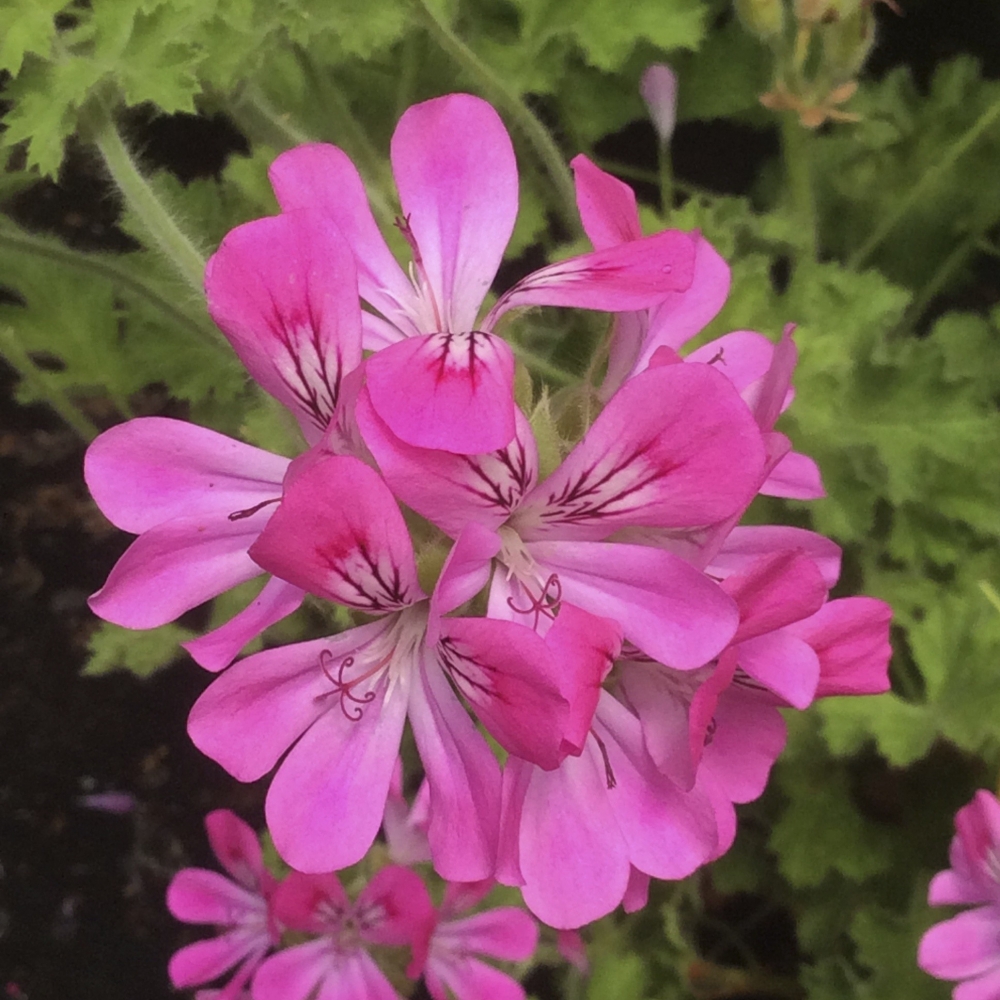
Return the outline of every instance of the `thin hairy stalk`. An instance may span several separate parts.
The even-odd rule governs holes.
[[[568,385],[575,381],[574,377],[542,357],[511,340],[509,344],[515,356],[519,359],[530,369],[542,376],[561,385]]]
[[[40,369],[31,359],[11,327],[0,325],[0,351],[25,382],[58,413],[61,418],[86,442],[90,442],[99,434],[99,430],[47,373]]]
[[[530,143],[544,166],[556,191],[561,220],[570,232],[577,236],[581,229],[576,205],[575,188],[571,174],[561,151],[546,128],[515,92],[462,41],[426,0],[415,0],[425,17],[425,21],[436,42],[481,85],[489,97],[506,111],[515,125]]]
[[[971,127],[949,149],[933,168],[924,173],[890,214],[885,217],[868,239],[849,259],[849,266],[858,270],[866,265],[874,252],[910,211],[918,204],[927,198],[939,182],[958,161],[1000,117],[1000,99],[989,106]]]
[[[256,87],[251,86],[234,99],[227,102],[227,110],[240,129],[254,143],[261,143],[282,149],[317,141],[286,114],[279,113]]]
[[[818,223],[811,164],[810,135],[793,112],[785,112],[780,116],[782,153],[791,197],[792,209],[801,233],[801,237],[798,248],[800,256],[815,260],[817,254],[818,236]]]

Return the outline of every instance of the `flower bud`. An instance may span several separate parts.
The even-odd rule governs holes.
[[[851,78],[860,70],[875,42],[875,19],[870,7],[864,7],[842,17],[838,20],[825,26],[823,32],[824,62],[841,79]]]
[[[640,93],[647,106],[651,118],[661,143],[665,145],[670,142],[676,123],[677,95],[677,76],[667,64],[657,63],[649,66],[643,74],[640,85]]]
[[[783,34],[785,23],[785,7],[784,0],[735,0],[736,11],[746,28],[762,40],[769,41]]]

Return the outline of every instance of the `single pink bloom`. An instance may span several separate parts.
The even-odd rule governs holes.
[[[235,973],[227,985],[210,994],[222,1000],[238,1000],[267,953],[279,943],[280,929],[272,904],[277,882],[264,866],[257,836],[248,825],[228,810],[217,810],[206,816],[205,823],[212,850],[231,878],[212,871],[195,868],[183,869],[175,875],[167,890],[167,905],[173,916],[187,923],[215,925],[221,932],[219,936],[187,945],[172,956],[168,970],[172,984],[177,988],[186,988],[211,982],[235,968]]]
[[[484,910],[469,916],[459,916],[484,899],[495,883],[490,879],[476,883],[448,883],[442,905],[427,925],[424,945],[416,953],[408,974],[415,975],[422,971],[426,987],[433,1000],[477,1000],[524,1000],[526,993],[518,981],[476,957],[481,955],[508,961],[526,961],[537,948],[538,927],[535,921],[521,909],[508,906]]]
[[[499,815],[499,767],[455,691],[460,692],[499,744],[550,769],[575,751],[592,713],[591,696],[621,645],[616,623],[567,608],[544,637],[526,625],[489,619],[445,617],[485,587],[494,540],[474,523],[457,541],[429,601],[419,587],[408,529],[386,485],[372,469],[352,457],[332,456],[308,468],[287,487],[284,500],[253,548],[253,556],[266,568],[314,594],[380,618],[327,639],[268,650],[237,663],[206,690],[192,710],[188,729],[196,745],[241,780],[255,780],[269,771],[293,743],[272,781],[267,800],[268,824],[280,852],[299,871],[327,871],[355,863],[368,851],[382,821],[405,719],[409,718],[429,784],[428,835],[436,868],[446,879],[472,881],[493,873]]]
[[[397,223],[413,250],[409,276],[397,264],[374,220],[358,171],[340,148],[310,144],[286,152],[271,165],[271,180],[283,211],[309,209],[333,219],[356,252],[361,297],[378,313],[364,313],[365,348],[378,352],[368,362],[368,386],[373,407],[395,435],[412,446],[474,455],[505,447],[514,436],[513,354],[494,331],[500,318],[511,309],[538,304],[614,311],[647,307],[690,284],[694,242],[682,233],[664,233],[629,246],[611,248],[543,267],[506,292],[484,319],[477,319],[513,229],[518,205],[517,168],[510,139],[497,113],[480,98],[455,93],[416,105],[405,111],[393,136],[390,155],[404,216]]]
[[[328,1000],[400,1000],[397,993],[368,952],[370,946],[411,946],[420,939],[432,914],[431,900],[420,877],[407,869],[391,865],[380,870],[352,902],[335,875],[290,874],[275,893],[274,906],[279,919],[290,929],[320,935],[314,940],[279,951],[261,965],[253,981],[253,1000],[306,1000],[314,995]]]
[[[930,928],[921,939],[918,954],[919,967],[939,979],[960,981],[953,992],[954,1000],[993,1000],[1000,995],[1000,804],[995,795],[979,789],[971,803],[959,810],[955,818],[956,834],[950,846],[951,868],[936,875],[930,884],[928,901],[931,905],[984,904]]]
[[[662,63],[653,63],[644,71],[640,84],[640,93],[647,107],[661,144],[668,144],[675,129],[677,110],[677,77],[671,67]]]

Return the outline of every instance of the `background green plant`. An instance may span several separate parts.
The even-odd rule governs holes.
[[[807,131],[799,121],[855,76],[872,41],[862,32],[846,51],[841,37],[816,26],[802,43],[801,4],[745,0],[739,21],[727,0],[663,0],[611,5],[598,0],[116,0],[0,0],[0,69],[7,72],[0,195],[7,203],[45,176],[58,177],[67,149],[93,157],[122,193],[121,227],[142,249],[121,253],[84,252],[0,216],[0,282],[16,294],[0,303],[0,352],[20,374],[19,399],[48,402],[85,440],[95,436],[99,411],[134,416],[143,388],[159,383],[198,421],[277,450],[292,448],[288,427],[247,378],[207,316],[200,290],[201,263],[232,225],[276,210],[265,172],[277,152],[308,139],[336,142],[358,162],[383,223],[396,212],[385,152],[396,118],[410,103],[458,88],[494,101],[513,132],[522,171],[521,211],[510,254],[564,255],[581,239],[566,160],[582,150],[625,178],[657,185],[664,174],[597,157],[596,144],[644,115],[636,84],[646,64],[668,58],[680,73],[680,121],[723,119],[779,131],[782,152],[763,166],[750,197],[723,196],[679,182],[665,206],[644,205],[645,226],[699,227],[733,265],[733,295],[706,336],[747,327],[775,336],[789,320],[798,323],[797,400],[782,429],[822,467],[829,498],[811,505],[764,502],[752,515],[812,526],[845,546],[843,593],[869,593],[895,607],[893,693],[876,699],[833,699],[791,720],[791,740],[765,798],[744,810],[737,845],[727,857],[688,883],[659,889],[643,915],[609,918],[590,930],[591,979],[567,973],[563,992],[573,998],[766,995],[841,998],[944,997],[949,989],[915,970],[915,941],[934,916],[924,903],[927,877],[944,865],[952,815],[978,785],[994,786],[1000,761],[1000,421],[1000,306],[951,310],[983,255],[999,256],[1000,84],[984,80],[976,61],[962,56],[940,65],[925,89],[899,68],[835,106],[858,119]],[[128,112],[227,114],[247,138],[251,155],[231,157],[218,178],[189,182],[142,168],[129,148]],[[583,370],[589,333],[571,317],[528,318],[510,332],[534,373]],[[103,625],[93,635],[91,672],[124,667],[142,674],[171,659],[186,631],[174,625],[140,637]],[[776,910],[794,924],[793,968],[774,968],[749,943],[751,923]],[[713,929],[720,892],[748,901],[748,916]],[[845,19],[872,15],[844,0]]]

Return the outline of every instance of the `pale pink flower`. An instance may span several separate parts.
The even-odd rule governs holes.
[[[177,873],[167,889],[167,905],[174,917],[187,923],[211,924],[220,930],[219,936],[196,942],[181,949],[171,957],[168,970],[172,984],[180,989],[209,983],[235,969],[233,976],[221,990],[198,992],[222,1000],[238,1000],[267,953],[279,943],[279,924],[271,906],[277,883],[264,866],[257,836],[248,825],[228,810],[217,810],[206,816],[205,823],[210,843],[216,857],[232,878],[205,869],[187,868]]]
[[[971,802],[960,810],[955,817],[956,834],[950,846],[950,868],[936,875],[929,886],[928,901],[931,905],[958,905],[981,904],[929,929],[920,942],[917,960],[920,968],[939,979],[959,981],[953,992],[954,1000],[996,1000],[1000,995],[1000,802],[989,791],[979,790]]]
[[[410,947],[422,940],[425,928],[432,917],[432,904],[422,880],[412,871],[395,865],[381,869],[352,902],[335,875],[290,874],[275,893],[274,904],[278,917],[288,929],[319,935],[313,940],[281,950],[262,964],[252,982],[253,1000],[305,1000],[313,996],[329,1000],[399,1000],[399,996],[367,950],[372,945]]]
[[[645,70],[640,81],[640,93],[646,105],[661,144],[668,144],[675,129],[677,110],[677,77],[671,67],[662,63],[653,63]]]
[[[270,176],[282,210],[314,210],[334,220],[353,247],[358,261],[360,295],[373,311],[364,313],[364,348],[378,352],[368,362],[368,388],[375,411],[397,437],[411,445],[461,454],[480,454],[507,446],[514,435],[513,354],[494,331],[500,318],[511,309],[535,305],[565,306],[613,312],[646,308],[690,283],[694,242],[684,233],[667,233],[552,264],[528,276],[504,294],[485,318],[477,318],[513,230],[518,204],[517,170],[511,141],[497,113],[481,99],[465,94],[453,94],[410,107],[403,115],[392,138],[391,160],[404,216],[397,222],[413,252],[408,275],[399,267],[374,221],[361,180],[349,158],[337,147],[315,144],[292,149],[273,162]]]
[[[211,685],[193,708],[188,729],[196,745],[241,780],[255,780],[269,771],[292,743],[271,784],[267,800],[268,824],[280,853],[299,871],[327,871],[355,863],[368,851],[382,821],[405,718],[409,718],[429,784],[428,835],[436,868],[445,878],[470,882],[493,873],[499,815],[499,768],[491,750],[455,693],[460,692],[492,735],[507,749],[551,769],[568,753],[578,752],[593,713],[593,694],[621,645],[617,624],[567,606],[544,637],[523,624],[480,618],[445,617],[485,587],[495,541],[472,523],[453,548],[429,600],[420,588],[407,525],[379,474],[354,457],[331,456],[310,466],[287,486],[283,501],[251,551],[263,567],[307,591],[380,618],[330,638],[270,650],[241,660]]]

